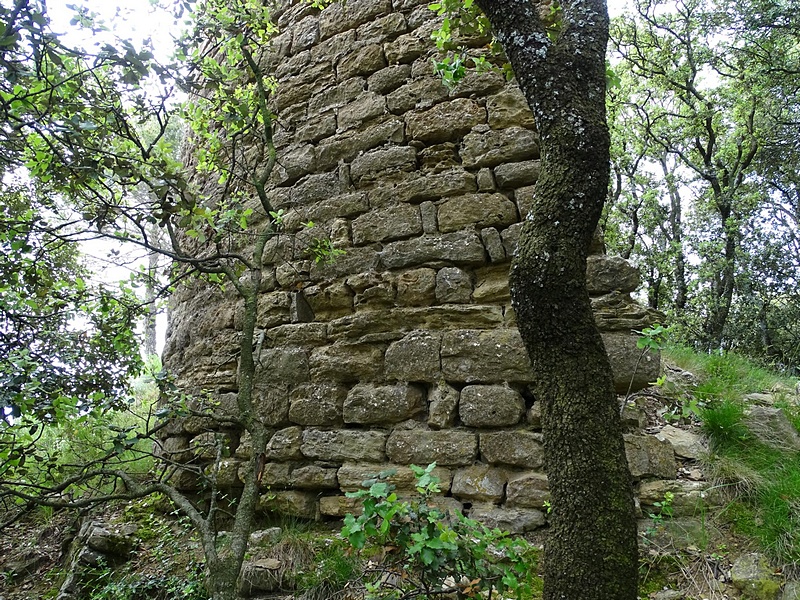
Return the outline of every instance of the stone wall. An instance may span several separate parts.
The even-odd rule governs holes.
[[[283,232],[268,249],[275,266],[262,292],[259,319],[257,403],[262,416],[274,430],[262,483],[270,488],[265,504],[302,517],[340,516],[353,507],[342,492],[356,489],[364,479],[392,465],[398,469],[394,479],[400,490],[413,491],[410,464],[438,463],[446,504],[468,509],[473,516],[520,531],[543,525],[547,485],[543,462],[538,404],[527,387],[533,374],[510,307],[507,274],[522,220],[530,206],[539,169],[538,138],[530,112],[518,87],[497,73],[470,74],[452,91],[433,73],[431,58],[437,54],[430,37],[437,23],[425,0],[348,0],[320,11],[300,2],[279,10],[280,33],[261,61],[280,81],[273,103],[278,116],[279,165],[271,181],[270,195],[275,207],[284,210]],[[239,309],[236,299],[196,284],[174,295],[164,364],[190,389],[207,389],[224,405],[235,402]],[[641,388],[658,375],[658,357],[640,354],[631,331],[650,324],[653,316],[629,297],[639,282],[637,271],[623,259],[605,256],[599,243],[586,272],[596,316],[611,358],[618,392]],[[636,477],[675,476],[673,454],[653,438],[633,436],[627,442]],[[186,419],[174,424],[163,446],[201,458],[208,433],[201,419]],[[236,486],[238,461],[248,455],[248,441],[228,431],[232,453],[222,469],[228,484]],[[326,238],[345,253],[330,264],[313,262],[306,251],[315,238]],[[487,40],[467,40],[478,54]]]

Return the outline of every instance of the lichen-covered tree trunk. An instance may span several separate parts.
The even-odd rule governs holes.
[[[609,17],[604,0],[564,0],[559,11],[524,0],[477,0],[504,49],[535,116],[541,139],[542,164],[533,207],[522,229],[517,255],[512,264],[510,283],[519,328],[534,367],[534,395],[542,403],[546,465],[552,496],[551,530],[544,553],[545,600],[635,600],[637,596],[637,539],[631,480],[625,455],[619,412],[609,361],[594,321],[586,286],[586,257],[606,197],[609,178],[609,137],[605,112],[605,55]]]

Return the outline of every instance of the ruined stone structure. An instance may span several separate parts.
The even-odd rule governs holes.
[[[280,158],[269,191],[275,207],[284,210],[283,231],[270,248],[275,267],[261,297],[258,390],[259,413],[274,429],[262,482],[270,488],[269,505],[302,517],[340,516],[353,508],[342,492],[356,489],[367,476],[396,465],[394,481],[401,490],[413,490],[409,464],[426,465],[436,460],[446,503],[467,509],[472,516],[519,531],[543,525],[546,494],[538,405],[527,388],[532,372],[510,307],[507,274],[522,219],[526,216],[539,170],[537,133],[520,89],[497,73],[470,74],[452,91],[433,73],[431,33],[438,24],[426,0],[348,0],[319,11],[301,2],[279,12],[280,34],[262,60],[280,82],[273,103],[280,123],[275,136]],[[210,390],[223,404],[235,402],[238,307],[234,298],[198,285],[175,293],[164,363],[186,387]],[[612,361],[618,392],[641,388],[658,375],[658,358],[637,351],[633,330],[648,326],[652,316],[629,298],[638,283],[638,272],[623,259],[605,256],[599,243],[587,273],[596,316]],[[628,435],[629,461],[636,477],[675,477],[672,447],[648,436]],[[209,436],[200,419],[185,419],[172,428],[164,446],[190,452]],[[344,253],[331,264],[315,263],[306,253],[315,238],[327,238]],[[222,470],[227,483],[236,486],[238,461],[248,453],[248,443],[231,433],[232,456]],[[472,40],[477,53],[487,40]]]

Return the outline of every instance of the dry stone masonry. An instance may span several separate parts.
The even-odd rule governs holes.
[[[498,73],[471,73],[452,91],[433,73],[431,33],[438,24],[426,0],[347,0],[320,11],[303,2],[287,3],[277,12],[280,31],[261,62],[279,81],[273,104],[279,123],[275,136],[280,158],[268,192],[276,209],[283,209],[283,230],[268,250],[274,266],[260,297],[257,390],[260,416],[274,428],[263,478],[265,506],[303,517],[341,516],[355,507],[344,493],[390,465],[398,469],[392,479],[402,492],[412,494],[413,476],[407,465],[437,463],[445,505],[464,509],[477,518],[518,531],[540,527],[547,520],[542,510],[548,496],[541,439],[539,406],[527,387],[533,375],[510,304],[507,275],[521,225],[531,204],[540,163],[534,120],[518,87]],[[164,363],[192,390],[207,390],[224,406],[235,406],[236,366],[240,311],[236,298],[195,283],[175,293]],[[599,243],[586,272],[595,313],[612,361],[618,392],[640,389],[658,375],[658,357],[640,354],[632,331],[651,324],[653,316],[629,297],[639,282],[638,271],[623,259],[605,256]],[[670,442],[629,434],[629,458],[636,478],[675,477],[675,461]],[[209,434],[202,419],[188,418],[174,424],[163,448],[207,461]],[[237,486],[239,462],[249,454],[248,440],[236,432],[224,432],[232,451],[219,476]],[[306,250],[322,237],[345,252],[329,265],[312,261]],[[469,39],[477,54],[488,40]]]

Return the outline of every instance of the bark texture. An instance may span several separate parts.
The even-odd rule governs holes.
[[[520,331],[534,367],[534,391],[543,408],[544,445],[553,506],[551,533],[545,551],[545,600],[634,600],[637,596],[637,547],[632,486],[624,449],[619,413],[609,362],[591,312],[585,277],[587,252],[606,197],[609,180],[609,137],[605,112],[605,54],[608,31],[607,9],[604,0],[565,1],[554,17],[531,1],[485,0],[477,2],[488,18],[511,63],[535,117],[541,138],[542,167],[532,211],[523,228],[518,251],[511,268],[510,283]]]

